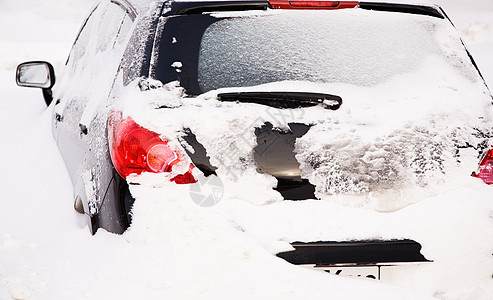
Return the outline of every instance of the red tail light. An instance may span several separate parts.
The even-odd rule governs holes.
[[[360,3],[356,1],[300,1],[278,0],[270,0],[269,2],[273,8],[280,9],[335,9],[354,8]]]
[[[157,173],[172,171],[172,167],[187,160],[184,155],[171,148],[166,140],[161,139],[158,134],[139,125],[129,117],[123,121],[120,114],[116,113],[112,113],[109,120],[108,138],[111,158],[117,172],[125,179],[129,174],[140,174],[147,171]],[[188,170],[182,174],[175,176],[170,180],[180,184],[195,183],[196,181],[192,174],[193,164],[190,163]]]
[[[472,175],[473,176],[482,179],[485,183],[489,184],[493,184],[493,146],[484,156],[481,161],[477,172]]]

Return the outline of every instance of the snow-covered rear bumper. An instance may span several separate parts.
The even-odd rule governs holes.
[[[406,239],[404,240],[386,240],[338,242],[297,242],[291,243],[295,250],[286,252],[282,252],[276,255],[291,263],[299,265],[306,265],[338,275],[359,276],[380,279],[380,268],[386,266],[395,266],[403,264],[414,263],[431,262],[420,253],[421,245],[413,240]]]

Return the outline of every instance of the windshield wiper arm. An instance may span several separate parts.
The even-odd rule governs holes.
[[[276,108],[289,108],[310,107],[319,105],[326,109],[337,110],[342,104],[342,98],[336,95],[319,93],[301,92],[234,92],[232,93],[221,93],[217,95],[218,99],[221,101],[262,104]]]

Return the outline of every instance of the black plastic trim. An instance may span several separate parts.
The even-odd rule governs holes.
[[[301,242],[297,242],[291,243],[295,250],[277,254],[277,256],[284,259],[293,264],[314,264],[318,266],[327,266],[341,264],[372,265],[383,263],[400,263],[423,262],[430,262],[420,252],[422,246],[414,240],[404,239],[406,240],[380,240],[358,241],[336,242],[311,242],[307,243]]]
[[[405,13],[423,15],[430,16],[442,19],[446,19],[439,9],[429,6],[416,5],[404,4],[384,3],[372,2],[360,2],[358,7],[362,9],[379,11],[394,12]]]
[[[167,11],[164,16],[178,15],[191,14],[198,14],[206,12],[219,11],[234,11],[257,10],[265,10],[271,7],[268,1],[215,1],[193,2],[185,2],[178,1],[174,2],[171,2],[171,10]]]

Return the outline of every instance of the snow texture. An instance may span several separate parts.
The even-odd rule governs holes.
[[[450,65],[432,59],[433,73],[418,66],[411,81],[429,91],[425,98],[415,90],[390,82],[374,87],[357,87],[346,84],[328,84],[322,87],[300,82],[284,82],[261,86],[255,89],[322,89],[343,97],[343,106],[329,117],[319,108],[278,115],[280,111],[252,105],[218,103],[214,91],[197,99],[181,99],[182,91],[175,86],[149,82],[154,88],[142,93],[136,83],[130,86],[127,95],[145,95],[145,100],[131,112],[136,120],[152,130],[178,137],[184,124],[197,130],[197,137],[211,152],[211,162],[219,166],[218,173],[224,184],[224,195],[217,205],[206,208],[196,205],[190,196],[190,186],[171,185],[163,175],[145,174],[133,179],[143,184],[131,188],[137,200],[133,211],[134,223],[124,235],[118,236],[101,231],[92,237],[87,228],[87,217],[74,213],[72,185],[52,135],[51,127],[53,107],[46,109],[39,90],[16,87],[13,78],[16,65],[24,61],[45,59],[53,62],[59,76],[84,15],[93,5],[92,1],[76,0],[10,0],[0,3],[0,80],[1,84],[0,119],[3,141],[0,153],[3,158],[1,179],[3,215],[0,219],[0,299],[229,299],[300,299],[429,299],[433,297],[444,300],[493,299],[493,215],[492,188],[469,176],[478,164],[478,150],[459,147],[459,154],[453,151],[457,146],[474,145],[489,135],[478,115],[492,116],[484,107],[485,95],[478,89],[480,83],[461,72],[439,72]],[[290,265],[271,254],[290,249],[289,241],[326,239],[341,240],[366,238],[412,238],[423,244],[422,253],[434,263],[382,268],[382,281],[340,277]],[[342,179],[349,171],[351,179],[337,187],[316,183],[322,201],[282,201],[270,187],[275,185],[275,179],[252,171],[250,159],[255,140],[251,129],[267,120],[282,130],[288,122],[310,120],[314,125],[306,135],[296,143],[297,159],[305,163],[304,174],[315,183],[319,171]],[[489,0],[467,2],[446,0],[441,2],[462,34],[489,85],[493,86],[492,34],[493,6]],[[187,119],[165,128],[163,122],[147,116],[162,116],[167,109],[150,109],[165,103],[189,115]],[[314,157],[322,147],[325,155],[339,155],[337,165],[327,164],[324,157]],[[349,189],[354,195],[331,195],[331,189]],[[229,158],[241,161],[231,170],[225,168]],[[323,139],[317,139],[317,130],[332,129]],[[232,132],[210,132],[227,124]],[[356,168],[346,165],[345,157],[358,162]],[[383,178],[384,189],[374,180],[376,176]],[[388,166],[382,174],[377,173],[381,165]],[[381,99],[375,111],[373,98]],[[229,149],[234,151],[231,157],[223,154]],[[250,184],[235,184],[240,178]],[[399,164],[409,166],[404,170],[397,168]],[[234,133],[240,134],[236,140],[231,138]],[[203,123],[204,116],[213,122]],[[408,102],[395,101],[404,97]]]

